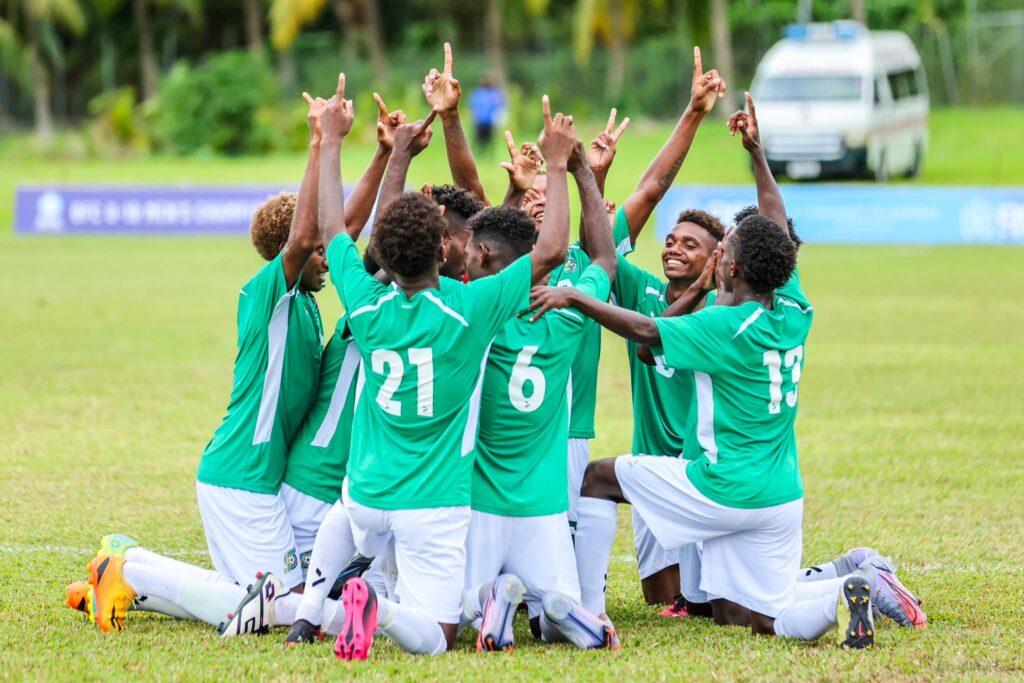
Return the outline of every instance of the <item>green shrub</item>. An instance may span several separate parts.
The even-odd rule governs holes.
[[[147,136],[141,121],[141,115],[136,107],[135,94],[132,88],[127,87],[95,96],[89,103],[88,108],[91,119],[86,130],[86,142],[91,154],[103,156],[145,150],[148,145]]]
[[[265,125],[266,117],[259,114],[261,108],[274,105],[279,92],[278,82],[264,59],[242,51],[219,54],[194,69],[182,64],[176,65],[163,83],[155,113],[155,127],[168,148],[179,153],[193,153],[199,151],[233,154],[263,151],[273,144],[273,131],[268,131]]]

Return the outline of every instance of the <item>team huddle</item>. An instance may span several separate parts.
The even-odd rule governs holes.
[[[757,203],[734,215],[731,228],[705,210],[682,211],[662,248],[663,277],[643,270],[628,259],[645,224],[679,172],[700,125],[727,87],[714,69],[704,73],[696,47],[690,102],[667,141],[621,206],[605,199],[604,184],[629,118],[617,125],[614,109],[604,130],[587,146],[578,139],[573,120],[542,101],[543,129],[537,142],[518,145],[507,131],[509,185],[502,205],[490,207],[462,126],[449,45],[442,72],[432,68],[422,86],[431,114],[415,123],[377,99],[377,151],[347,198],[342,189],[342,146],[355,118],[342,73],[331,99],[306,97],[311,141],[300,190],[270,198],[255,214],[250,236],[266,264],[240,288],[233,387],[226,415],[202,453],[195,487],[214,571],[165,557],[120,534],[105,536],[84,580],[68,585],[67,601],[105,631],[123,630],[131,609],[209,623],[225,638],[286,627],[289,648],[336,635],[334,651],[341,659],[365,659],[380,634],[408,653],[439,654],[451,649],[462,629],[474,628],[478,651],[512,649],[514,616],[524,604],[534,638],[589,649],[622,648],[604,600],[619,504],[630,504],[643,598],[667,617],[709,617],[720,625],[748,625],[753,632],[813,641],[838,626],[843,647],[872,648],[876,620],[882,615],[905,627],[925,627],[926,616],[887,558],[864,546],[824,564],[801,569],[803,494],[794,427],[812,309],[797,274],[798,240],[761,147],[753,101],[727,119],[731,134],[740,138],[755,172]],[[627,340],[634,429],[630,455],[591,461],[602,326]],[[435,117],[441,119],[452,182],[405,193],[409,164],[430,144]],[[315,296],[329,274],[345,310],[327,343]],[[569,175],[581,200],[579,241],[570,245]],[[355,243],[377,206],[366,253]]]

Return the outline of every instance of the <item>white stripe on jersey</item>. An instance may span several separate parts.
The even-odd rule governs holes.
[[[469,327],[468,322],[458,313],[446,305],[430,291],[423,291],[422,294],[425,298],[435,304],[446,314],[452,317],[462,324],[465,327]]]
[[[731,339],[735,339],[739,336],[767,310],[762,307],[754,311],[741,325],[737,331]]]
[[[717,445],[714,430],[714,413],[713,386],[711,378],[707,373],[694,371],[698,416],[698,423],[697,436],[699,445],[712,464],[717,463]]]
[[[575,319],[580,322],[584,322],[582,317],[578,314],[564,309],[553,309],[554,312],[567,316],[571,317]]]
[[[478,381],[470,398],[469,411],[462,441],[462,449],[461,456],[465,457],[474,451],[477,437],[483,383],[486,366],[493,339],[484,352],[479,371]]]
[[[346,405],[346,400],[354,377],[360,362],[360,358],[358,348],[354,342],[350,342],[346,350],[337,381],[331,397],[329,408],[312,442],[312,446],[324,448],[328,447],[335,434],[342,413]]]
[[[276,302],[268,328],[268,360],[255,430],[252,445],[262,444],[270,441],[275,419],[283,372],[283,367],[289,324],[290,303],[298,290],[294,287]]]
[[[349,316],[350,319],[362,314],[377,310],[386,302],[398,296],[400,292],[397,290],[393,290],[378,300],[376,304],[372,304],[361,307],[353,311]]]

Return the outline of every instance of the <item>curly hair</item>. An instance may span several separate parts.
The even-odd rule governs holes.
[[[469,190],[449,184],[431,186],[431,193],[437,203],[446,207],[446,211],[452,211],[467,219],[485,208],[484,204],[476,194]]]
[[[258,253],[267,261],[271,261],[278,255],[285,245],[288,239],[296,205],[297,195],[293,192],[282,192],[275,196],[268,198],[256,211],[251,222],[250,233],[251,240]]]
[[[676,224],[687,222],[695,224],[701,227],[713,237],[717,241],[721,241],[724,237],[725,233],[725,229],[720,220],[711,214],[701,210],[695,209],[688,209],[681,212],[677,219]]]
[[[752,215],[757,215],[759,212],[757,205],[748,205],[736,212],[733,217],[733,224],[737,225],[746,218]],[[792,218],[787,217],[787,226],[790,238],[795,244],[798,251],[803,243],[801,239],[796,232]]]
[[[437,262],[437,255],[442,243],[445,224],[435,201],[419,192],[407,192],[391,203],[376,220],[370,238],[370,252],[386,271],[399,276],[412,277],[424,274]]]
[[[761,294],[768,293],[783,286],[792,275],[796,262],[796,246],[779,225],[762,215],[756,214],[743,219],[736,227],[731,239],[735,241],[735,258],[739,272],[754,292]]]
[[[528,253],[532,250],[536,239],[537,231],[533,222],[525,212],[518,208],[507,206],[497,206],[484,209],[473,216],[469,221],[469,227],[475,238],[490,237],[498,240],[507,247],[515,258]]]

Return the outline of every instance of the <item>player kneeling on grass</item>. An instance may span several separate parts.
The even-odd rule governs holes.
[[[219,627],[223,635],[265,631],[271,625],[289,625],[300,596],[289,597],[294,609],[284,609],[279,621],[265,605],[303,582],[302,568],[293,525],[300,521],[310,546],[313,532],[328,507],[317,499],[293,488],[286,497],[280,494],[291,439],[315,397],[319,376],[323,332],[318,309],[312,295],[324,285],[327,268],[316,222],[319,157],[319,116],[325,102],[307,97],[312,140],[309,160],[298,198],[286,192],[265,202],[253,219],[252,238],[258,252],[270,262],[242,287],[239,297],[239,336],[234,385],[226,417],[205,449],[197,478],[197,492],[215,572],[157,555],[124,536],[105,536],[99,554],[89,565],[90,583],[77,582],[68,587],[68,605],[86,608],[103,631],[122,630],[127,611],[134,606],[178,617],[197,619]],[[352,226],[365,225],[386,156],[365,177],[371,181],[356,190],[363,198],[352,203],[360,215],[352,215]],[[255,613],[242,608],[258,593]],[[257,578],[249,593],[244,585]]]
[[[576,548],[584,606],[598,614],[605,611],[604,590],[611,547],[617,528],[616,503],[631,503],[665,549],[696,542],[703,542],[702,589],[709,594],[718,624],[750,624],[753,632],[816,640],[842,621],[844,647],[872,647],[874,640],[870,579],[857,573],[825,585],[825,593],[798,602],[796,582],[800,555],[803,496],[794,429],[805,343],[814,313],[794,276],[796,249],[785,230],[764,216],[751,216],[727,235],[715,258],[719,296],[714,305],[690,315],[656,320],[587,298],[572,290],[535,289],[533,307],[543,310],[573,306],[620,335],[651,346],[664,354],[667,365],[696,372],[697,438],[704,453],[692,462],[666,458],[622,457],[593,462],[587,469],[582,490]]]
[[[477,651],[509,649],[513,646],[512,620],[517,606],[525,596],[531,620],[546,642],[569,641],[581,648],[620,648],[613,626],[583,609],[567,515],[569,504],[566,460],[569,440],[569,375],[588,321],[580,312],[567,308],[533,322],[522,316],[507,322],[492,343],[485,367],[472,489],[472,513],[467,541],[466,590],[463,599],[465,620],[478,626]],[[533,249],[536,232],[530,217],[520,209],[500,207],[486,209],[470,220],[471,236],[467,251],[467,269],[471,281],[497,273]],[[581,143],[577,140],[567,164],[577,181],[583,207],[583,228],[594,263],[586,268],[575,287],[593,297],[606,300],[617,263],[604,203]],[[553,151],[547,155],[550,175],[561,161]],[[555,210],[549,190],[548,216]]]
[[[568,209],[565,165],[575,137],[570,117],[552,116],[545,97],[545,136],[549,158],[557,160],[562,170],[553,174],[557,207],[551,209],[534,249],[495,275],[443,292],[439,287],[438,266],[444,261],[444,222],[437,203],[421,194],[404,194],[382,213],[370,241],[374,257],[396,281],[388,287],[367,274],[353,240],[340,233],[343,227],[340,192],[320,197],[329,262],[364,364],[365,384],[356,412],[344,500],[359,553],[375,557],[389,542],[394,544],[398,576],[397,602],[377,597],[362,578],[349,580],[342,595],[347,619],[335,651],[345,659],[366,659],[377,627],[399,647],[411,653],[440,654],[453,644],[462,609],[473,458],[478,423],[481,375],[488,346],[504,325],[527,306],[530,284],[563,261],[568,240]],[[325,141],[334,122],[329,106],[324,115]]]

